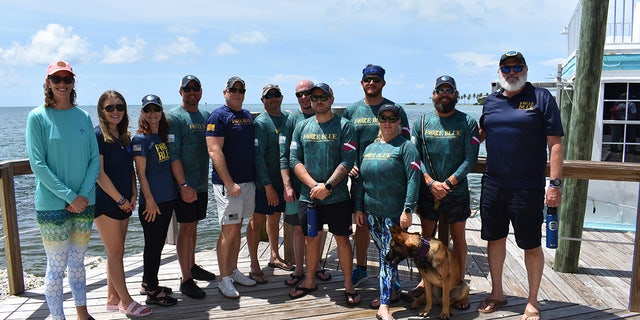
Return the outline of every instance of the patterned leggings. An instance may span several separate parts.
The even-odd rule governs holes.
[[[94,206],[88,206],[83,212],[76,214],[64,210],[42,211],[37,211],[37,221],[42,237],[47,259],[47,267],[45,275],[45,295],[48,307],[53,319],[64,319],[63,302],[63,280],[66,269],[68,273],[68,281],[76,306],[86,306],[86,281],[84,259],[90,237],[94,215]]]
[[[386,218],[368,214],[367,218],[371,234],[375,244],[379,251],[380,269],[379,277],[380,281],[380,303],[383,304],[389,305],[392,294],[392,291],[400,291],[400,286],[397,266],[391,265],[385,258],[390,249],[390,242],[391,238],[390,227],[394,224],[399,224],[398,219]]]

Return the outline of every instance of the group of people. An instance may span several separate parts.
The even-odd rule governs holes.
[[[486,140],[487,164],[483,177],[480,204],[483,240],[487,240],[492,292],[478,307],[480,313],[490,313],[507,303],[501,284],[509,224],[513,224],[517,245],[524,250],[529,283],[529,295],[522,319],[540,319],[537,298],[544,262],[540,244],[543,206],[557,207],[560,203],[563,153],[561,147],[562,127],[557,105],[548,91],[534,87],[526,80],[528,68],[522,52],[510,51],[501,56],[498,71],[501,89],[487,98],[479,122],[456,108],[459,93],[453,76],[438,76],[431,97],[434,109],[410,123],[404,108],[383,96],[385,69],[374,64],[363,68],[361,83],[365,97],[347,108],[342,116],[333,112],[334,93],[329,84],[301,80],[295,92],[300,108],[290,113],[282,110],[283,93],[276,83],[263,86],[261,98],[265,110],[255,118],[243,107],[246,85],[240,77],[230,77],[223,89],[225,104],[210,113],[198,108],[203,86],[198,78],[189,74],[180,80],[181,105],[165,113],[160,97],[152,94],[144,96],[136,135],[129,135],[127,103],[118,91],[105,91],[98,100],[99,125],[93,129],[88,114],[75,106],[75,73],[66,61],[56,61],[49,66],[44,87],[46,103],[30,112],[27,124],[28,157],[36,178],[36,213],[47,257],[45,296],[53,319],[64,319],[62,281],[66,268],[79,319],[92,319],[87,310],[83,258],[94,221],[107,251],[108,294],[106,308],[134,316],[151,315],[150,305],[170,306],[177,303],[171,288],[159,285],[158,275],[165,238],[174,212],[179,225],[177,252],[181,272],[180,291],[186,296],[200,300],[207,295],[194,280],[213,281],[217,276],[195,263],[198,222],[206,217],[208,198],[208,167],[211,159],[213,194],[221,230],[216,249],[219,271],[218,291],[226,298],[240,298],[236,285],[251,286],[269,282],[261,268],[257,252],[261,229],[265,223],[271,249],[268,267],[293,271],[284,283],[291,288],[288,295],[294,300],[317,290],[316,280],[329,281],[332,275],[319,265],[323,224],[335,236],[344,282],[345,303],[350,307],[362,303],[356,287],[367,279],[367,251],[371,238],[379,250],[379,296],[369,304],[377,310],[376,319],[393,319],[389,306],[401,297],[414,298],[423,293],[423,282],[408,292],[401,292],[397,267],[384,260],[391,244],[390,226],[410,227],[414,212],[419,216],[423,237],[433,237],[441,215],[451,231],[452,251],[459,260],[462,280],[466,272],[465,222],[471,213],[467,175],[476,163],[480,143]],[[146,305],[139,304],[128,294],[122,261],[128,220],[137,205],[144,232],[144,270],[140,294],[146,294]],[[278,253],[278,231],[282,212],[286,223],[292,224],[295,264],[283,260]],[[243,220],[248,219],[246,234],[251,263],[248,277],[237,268]],[[548,148],[551,184],[544,189]],[[357,229],[354,235],[356,267],[350,238],[354,221]],[[471,305],[467,301],[453,307],[466,311]]]

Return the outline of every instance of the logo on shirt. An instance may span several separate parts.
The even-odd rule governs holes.
[[[532,110],[534,107],[534,102],[526,101],[521,101],[518,107],[518,109],[523,110]]]
[[[134,144],[133,146],[133,150],[134,152],[138,152],[142,151],[142,145],[140,144]]]
[[[350,141],[352,142],[348,142],[344,143],[343,148],[343,150],[348,151],[355,151],[356,149],[356,142],[354,141]]]
[[[175,142],[175,135],[173,134],[168,134],[168,142]]]
[[[166,144],[167,143],[159,143],[161,144],[156,144],[155,147],[158,157],[158,162],[162,162],[166,161],[170,159],[168,148]]]
[[[206,129],[206,131],[215,131],[215,124],[207,124]]]
[[[413,161],[412,163],[411,161],[411,166],[413,170],[421,171],[420,170],[421,165],[420,161]]]

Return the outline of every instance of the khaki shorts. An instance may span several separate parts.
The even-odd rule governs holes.
[[[249,182],[245,183],[240,183],[241,195],[237,197],[229,197],[223,184],[213,184],[213,189],[214,197],[216,202],[218,219],[220,225],[229,225],[242,223],[243,218],[250,218],[255,210],[255,186],[254,182]]]

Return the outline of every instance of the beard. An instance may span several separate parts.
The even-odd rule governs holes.
[[[515,92],[519,90],[526,84],[527,79],[527,75],[525,72],[522,76],[518,76],[510,77],[510,79],[507,79],[508,75],[505,76],[505,75],[501,73],[499,79],[500,86],[505,90],[509,92]],[[514,81],[514,78],[518,79]]]
[[[455,107],[458,101],[458,98],[450,99],[447,98],[448,102],[444,103],[440,102],[444,99],[440,98],[442,99],[432,99],[435,108],[438,112],[443,113],[448,113],[452,111]]]

